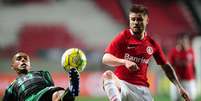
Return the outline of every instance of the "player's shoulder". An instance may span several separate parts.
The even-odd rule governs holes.
[[[50,71],[44,70],[40,70],[37,72],[48,72]]]
[[[125,35],[130,33],[129,28],[123,28],[125,29],[121,30],[119,34],[121,35]]]
[[[127,38],[131,37],[132,35],[129,28],[126,28],[124,29],[117,35],[118,37]]]
[[[159,43],[156,41],[158,40],[156,40],[151,36],[147,35],[147,39],[152,46],[157,49],[160,49],[161,47]]]
[[[40,70],[38,71],[31,71],[28,73],[38,74],[36,73],[45,74],[50,74],[49,71],[45,70]]]
[[[8,91],[10,91],[13,87],[16,82],[16,80],[14,80],[10,83],[11,84],[7,86],[6,89]]]
[[[46,70],[41,70],[37,72],[43,73],[47,73],[50,74],[50,72]]]
[[[129,29],[126,28],[126,29],[121,30],[116,36],[115,34],[115,39],[123,40],[128,38],[127,37],[129,36]]]
[[[16,81],[16,79],[12,81],[10,85],[11,87]]]
[[[119,32],[124,33],[129,31],[129,28],[125,28],[123,29]]]
[[[150,43],[154,45],[158,44],[152,36],[148,35],[145,37],[147,37],[147,41],[148,39]]]

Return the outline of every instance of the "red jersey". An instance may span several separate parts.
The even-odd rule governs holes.
[[[194,59],[194,54],[192,48],[186,51],[181,51],[175,48],[171,50],[169,54],[170,63],[172,64],[175,70],[177,75],[180,80],[191,80],[195,78],[195,74]]]
[[[126,59],[134,62],[138,65],[139,69],[140,70],[134,71],[129,71],[124,65],[118,66],[115,69],[115,74],[119,79],[124,80],[128,82],[133,84],[145,86],[149,86],[148,82],[147,81],[147,71],[148,63],[153,55],[157,63],[158,64],[163,65],[167,63],[167,61],[165,58],[165,56],[161,48],[158,43],[155,42],[152,38],[147,35],[147,33],[144,33],[145,35],[144,39],[140,40],[134,37],[132,32],[131,29],[125,29],[116,36],[108,46],[105,50],[106,53],[109,53],[119,58]]]

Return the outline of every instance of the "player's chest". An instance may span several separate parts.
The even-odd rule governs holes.
[[[175,60],[180,61],[184,61],[182,60],[188,61],[192,61],[193,59],[193,54],[190,52],[177,52],[173,55],[175,56]]]
[[[36,74],[30,74],[24,75],[19,78],[18,77],[17,84],[20,85],[26,82],[31,82],[35,80],[43,80],[43,77],[38,73]]]
[[[148,42],[144,42],[146,43],[127,43],[126,45],[125,52],[131,54],[129,55],[141,57],[148,58],[152,56],[155,50],[153,46],[153,45]]]

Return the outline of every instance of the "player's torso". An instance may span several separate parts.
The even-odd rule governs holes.
[[[132,35],[131,35],[128,30],[128,32],[126,33],[128,37],[125,37],[124,42],[124,44],[122,46],[125,48],[122,48],[122,58],[132,61],[138,64],[139,65],[147,65],[150,59],[153,55],[156,50],[154,45],[152,41],[153,41],[145,32],[145,34],[144,38],[141,40],[137,39]]]
[[[135,36],[131,36],[128,38],[127,36],[124,40],[124,44],[123,44],[121,49],[122,53],[120,58],[123,58],[134,62],[138,65],[139,69],[138,71],[130,72],[127,68],[126,70],[125,66],[120,66],[116,68],[115,72],[117,76],[126,81],[135,84],[148,86],[146,74],[147,72],[148,63],[156,50],[153,43],[152,42],[150,38],[151,37],[145,36],[143,40],[139,40],[134,37]],[[127,34],[129,34],[128,32]]]
[[[38,71],[34,72],[36,71],[32,72],[28,72],[30,73],[24,75],[20,75],[15,81],[13,84],[13,92],[17,94],[17,95],[20,100],[24,99],[32,94],[36,93],[41,90],[45,88],[46,87],[51,86],[51,84],[47,82],[49,81],[44,77],[42,72],[36,72]]]
[[[181,65],[185,66],[185,64],[188,64],[193,62],[193,54],[191,50],[185,51],[179,51],[175,49],[173,54],[175,63],[178,63],[177,67],[178,66],[183,66]]]
[[[126,48],[124,48],[124,59],[130,60],[135,62],[136,63],[140,65],[144,64],[148,64],[148,63],[154,52],[154,48],[153,46],[148,40],[136,42],[131,39],[132,40],[127,40],[126,45],[125,43]]]
[[[184,79],[188,79],[186,80],[190,79],[189,80],[194,78],[193,67],[194,69],[193,57],[194,59],[193,53],[191,49],[187,51],[179,51],[175,49],[173,53],[174,58],[173,58],[174,60],[172,61],[174,61],[173,65],[175,69],[177,74],[179,77],[179,78]]]

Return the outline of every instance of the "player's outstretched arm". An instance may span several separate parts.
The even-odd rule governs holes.
[[[105,64],[109,66],[115,66],[124,65],[125,64],[125,60],[123,59],[118,58],[111,54],[107,53],[105,53],[102,59],[103,64]]]
[[[185,100],[186,101],[191,101],[189,95],[188,94],[181,85],[180,82],[179,82],[175,72],[173,68],[170,64],[164,64],[166,65],[162,65],[162,68],[164,71],[169,80],[176,86],[179,91],[181,95]]]
[[[117,66],[123,65],[130,70],[133,71],[139,70],[139,68],[136,63],[125,59],[122,59],[118,58],[111,54],[107,53],[105,53],[102,60],[103,64],[107,64],[106,65],[114,67]]]

